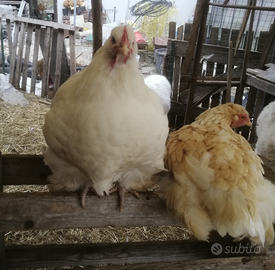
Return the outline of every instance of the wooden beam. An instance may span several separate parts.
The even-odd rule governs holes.
[[[21,23],[20,28],[20,35],[18,47],[18,52],[16,58],[17,56],[16,70],[14,80],[14,86],[17,90],[18,89],[20,88],[19,84],[20,82],[20,78],[22,70],[22,65],[23,51],[25,35],[25,24],[23,23]]]
[[[194,58],[194,65],[192,75],[189,92],[188,99],[188,101],[185,114],[184,124],[190,124],[191,120],[191,113],[196,85],[196,83],[198,72],[202,47],[204,36],[207,17],[209,4],[209,0],[204,0],[206,1],[202,1],[202,5],[199,7],[203,10],[200,11],[200,17],[197,18],[200,19],[200,24],[198,36],[196,52]]]
[[[168,262],[162,263],[162,262],[142,264],[113,265],[104,266],[98,267],[93,267],[85,268],[85,270],[149,270],[181,270],[185,269],[192,270],[210,270],[208,269],[223,270],[225,269],[230,270],[235,270],[239,269],[246,270],[257,270],[262,269],[267,270],[271,270],[275,269],[275,263],[274,256],[256,256],[252,257],[248,257],[213,259],[193,260],[173,262]],[[79,268],[71,268],[71,270],[79,270]]]
[[[32,24],[28,24],[27,28],[27,32],[25,48],[25,54],[23,68],[22,85],[21,87],[23,91],[26,91],[27,87],[26,88],[27,84],[28,72],[29,64],[30,52],[32,41],[33,26]]]
[[[251,13],[250,18],[250,22],[249,27],[247,40],[245,48],[245,52],[243,61],[241,75],[240,84],[238,88],[237,89],[235,97],[235,103],[242,104],[243,91],[244,91],[246,76],[246,70],[248,65],[247,65],[249,57],[251,45],[252,43],[253,32],[252,34],[254,20],[255,10],[252,10]],[[250,0],[251,5],[254,6],[256,5],[256,0]],[[236,47],[235,50],[237,47],[236,45]]]
[[[223,63],[227,64],[228,60],[228,47],[223,47],[215,45],[207,44],[204,43],[202,46],[201,58],[210,56],[212,57],[208,60],[212,62]],[[178,40],[173,40],[174,50],[174,56],[186,57],[187,53],[188,41],[182,40],[184,41]],[[257,52],[251,51],[249,54],[249,58],[247,63],[248,67],[252,68],[256,68],[257,67],[262,54],[261,52]],[[233,57],[232,61],[232,65],[237,66],[242,66],[245,52],[245,50],[239,49],[235,57]],[[172,40],[168,40],[167,49],[168,50],[170,50],[172,45]],[[190,75],[188,74],[182,74],[183,76],[186,75]]]
[[[229,46],[228,60],[227,71],[227,86],[226,93],[225,102],[231,102],[231,88],[233,84],[232,79],[232,67],[233,49],[233,43],[234,42],[230,41]]]
[[[226,269],[266,269],[273,270],[275,261],[275,257],[270,255],[266,256],[253,256],[253,252],[241,250],[239,254],[234,251],[241,247],[249,247],[253,250],[253,246],[238,242],[222,243],[223,253],[217,256],[211,253],[211,248],[214,242],[203,242],[195,240],[184,240],[180,241],[144,242],[116,243],[78,244],[72,245],[51,245],[39,246],[17,247],[15,246],[7,247],[7,267],[12,269],[31,268],[55,267],[85,265],[108,265],[113,264],[105,269],[172,269],[223,269],[227,265]],[[191,267],[183,268],[170,268],[174,263],[180,267],[184,265]],[[146,264],[140,268],[138,264]],[[265,264],[265,268],[259,268],[259,265],[263,266]],[[233,264],[235,268],[227,268]],[[158,268],[165,265],[168,268]],[[273,246],[267,251],[272,250]],[[230,255],[230,249],[233,251]],[[152,268],[149,266],[156,265]],[[192,268],[192,265],[197,267]],[[225,253],[229,250],[228,254]],[[209,267],[201,268],[205,266]]]
[[[35,33],[34,49],[33,54],[33,58],[32,62],[33,64],[32,69],[31,80],[31,84],[30,91],[31,93],[35,93],[36,84],[37,74],[37,63],[39,52],[39,47],[41,32],[41,26],[36,26]]]
[[[6,255],[5,242],[4,235],[5,237],[5,232],[0,232],[0,269],[2,270],[6,270]],[[2,159],[2,155],[0,151],[0,193],[3,193],[3,174]]]
[[[213,6],[224,8],[228,8],[243,9],[255,10],[264,11],[275,11],[275,7],[263,7],[247,5],[228,5],[210,2],[210,5]]]
[[[95,54],[98,49],[102,46],[102,0],[91,0],[92,2],[92,8],[93,26],[93,55]]]
[[[205,242],[201,242],[194,240],[185,241],[142,242],[118,243],[106,243],[74,245],[56,245],[20,247],[7,247],[7,267],[13,269],[46,267],[57,267],[66,266],[87,265],[114,264],[152,263],[163,262],[172,262],[182,260],[203,259],[207,258],[210,250],[209,243]]]
[[[274,83],[271,83],[267,81],[257,77],[251,74],[246,74],[246,78],[245,82],[246,84],[254,87],[269,94],[274,95],[275,95],[275,88]]]
[[[46,29],[44,43],[43,63],[43,69],[42,82],[41,97],[46,97],[47,95],[49,85],[50,67],[51,60],[52,54],[51,56],[52,46],[53,28],[47,27]]]
[[[34,24],[40,26],[53,27],[51,28],[57,29],[59,28],[71,31],[75,31],[80,28],[75,26],[61,23],[59,23],[48,21],[41,20],[24,17],[12,16],[14,15],[6,14],[0,14],[0,17],[4,19],[8,19],[12,21],[19,22]]]
[[[119,212],[118,195],[114,193],[101,199],[93,193],[87,195],[85,210],[81,206],[78,194],[74,193],[59,193],[39,192],[37,193],[3,193],[0,198],[0,231],[4,231],[15,230],[15,231],[52,229],[65,228],[84,228],[112,226],[116,227],[135,226],[166,225],[175,225],[179,224],[167,211],[165,204],[157,195],[151,192],[140,192],[140,197],[139,199],[132,195],[126,193],[125,204],[121,212]]]
[[[3,184],[6,185],[44,185],[48,184],[47,178],[51,173],[50,169],[47,167],[43,161],[43,155],[2,155],[3,180]]]
[[[204,8],[204,0],[198,0],[196,4],[194,18],[188,42],[187,43],[188,45],[186,51],[186,56],[183,63],[181,72],[183,75],[187,75],[190,71],[191,65],[194,55],[195,50],[200,27],[201,27],[201,21]],[[182,88],[181,91],[183,90]]]

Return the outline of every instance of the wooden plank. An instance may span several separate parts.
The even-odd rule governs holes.
[[[72,25],[47,21],[35,19],[25,17],[21,17],[15,16],[8,14],[0,14],[0,17],[4,19],[8,19],[19,23],[20,22],[34,24],[40,26],[52,27],[53,28],[58,29],[58,28],[71,31],[74,31],[78,29],[79,28]]]
[[[250,74],[246,74],[246,78],[245,82],[246,84],[254,87],[272,95],[275,95],[275,87],[274,83],[271,83],[267,81],[257,77]]]
[[[269,33],[269,31],[261,31],[259,37],[257,47],[257,51],[263,52],[264,50],[265,44],[268,39]]]
[[[6,19],[6,23],[8,38],[9,54],[11,57],[12,51],[12,36],[11,23],[10,19]]]
[[[172,97],[171,99],[175,101],[178,101],[179,86],[180,86],[179,81],[180,77],[181,67],[182,61],[181,63],[182,58],[178,56],[176,56],[174,60],[174,67],[172,70],[172,74],[171,74],[173,77],[171,85],[172,85]],[[176,126],[176,115],[169,113],[168,112],[169,126],[171,128],[175,128]],[[177,28],[177,38],[178,40],[182,40],[183,38],[183,25]]]
[[[244,15],[243,21],[241,26],[239,34],[237,39],[236,44],[234,55],[235,56],[236,56],[237,48],[238,50],[239,46],[240,43],[245,30],[247,23],[250,13],[251,10],[249,9],[247,9]],[[256,5],[252,5],[253,0],[248,0],[248,6],[254,6]]]
[[[87,265],[114,264],[150,263],[165,262],[173,262],[183,260],[204,259],[209,257],[210,249],[210,244],[206,242],[201,242],[194,240],[184,241],[143,242],[117,243],[105,243],[93,244],[71,245],[56,245],[20,247],[7,247],[7,267],[15,269],[20,268],[56,267],[66,266]]]
[[[147,269],[154,270],[225,270],[223,269],[232,270],[242,269],[245,270],[271,270],[275,269],[275,261],[274,256],[256,256],[252,257],[246,257],[214,259],[191,260],[187,261],[169,262],[161,262],[142,264],[113,265],[104,266],[96,267],[90,267],[84,269],[88,270],[149,270]],[[79,268],[73,268],[70,270],[79,270]]]
[[[15,22],[14,27],[14,34],[12,38],[12,52],[10,56],[10,69],[9,82],[13,85],[14,85],[15,71],[15,65],[17,50],[18,35],[19,31],[19,23],[17,22]]]
[[[248,66],[248,62],[250,54],[250,50],[252,42],[253,34],[253,28],[254,20],[255,10],[252,10],[251,12],[250,19],[249,28],[247,36],[247,40],[245,46],[245,52],[243,60],[241,75],[240,84],[236,91],[235,98],[235,103],[242,104],[243,93],[245,85],[246,75],[246,70]],[[250,4],[248,5],[255,6],[256,4],[256,0],[249,0],[250,2]]]
[[[234,42],[233,43],[233,48],[237,47],[236,46],[237,39],[239,34],[239,29],[233,29],[231,30],[231,34],[230,41]]]
[[[92,6],[93,28],[93,55],[95,54],[98,49],[102,46],[102,0],[91,0]]]
[[[173,101],[171,101],[171,107],[170,111],[175,114],[179,116],[185,117],[186,104],[183,104],[179,102]],[[191,119],[194,119],[200,114],[206,110],[206,108],[194,107],[193,106],[191,113]]]
[[[233,49],[233,43],[234,42],[230,41],[229,46],[228,60],[227,69],[227,87],[224,99],[225,99],[225,102],[222,103],[231,102],[231,96],[232,78],[232,67]]]
[[[58,42],[58,32],[61,31],[62,33],[62,30],[55,29],[53,30],[52,47],[51,53],[50,70],[50,77],[53,82],[55,81],[56,64],[57,54],[58,52],[56,46]],[[64,42],[63,41],[62,57],[61,66],[61,70],[60,85],[64,83],[70,76],[70,68],[68,63],[68,59]],[[46,29],[41,29],[40,47],[42,51],[42,52],[44,56],[44,48],[46,36]],[[57,88],[53,90],[57,91]]]
[[[198,0],[196,3],[194,18],[189,38],[187,43],[185,59],[184,59],[181,71],[183,75],[187,75],[190,71],[191,66],[195,51],[196,47],[197,37],[198,39],[199,30],[201,26],[201,20],[204,8],[204,2],[206,2],[202,0]],[[183,90],[185,89],[181,89],[181,91]]]
[[[62,61],[62,57],[64,42],[64,34],[63,30],[58,29],[57,35],[56,56],[56,62],[55,71],[54,88],[54,92],[56,92],[61,84],[61,73]]]
[[[69,35],[70,51],[70,75],[72,75],[76,73],[76,63],[75,46],[75,32],[73,31],[69,31]]]
[[[16,68],[15,76],[14,81],[14,87],[17,89],[21,88],[19,86],[22,69],[22,63],[24,43],[25,35],[25,24],[23,23],[21,23],[20,28],[20,37],[18,47],[17,61]]]
[[[221,63],[227,63],[228,59],[228,47],[223,47],[215,45],[207,44],[203,44],[202,48],[201,57],[206,56],[206,57],[211,55],[211,61]],[[174,50],[175,56],[178,56],[185,57],[187,53],[186,49],[187,49],[188,42],[184,41],[174,40],[174,44],[175,52]],[[262,53],[258,52],[253,52],[252,50],[249,54],[249,57],[247,65],[251,68],[256,68],[260,59]],[[236,55],[232,60],[232,64],[235,66],[242,66],[243,64],[244,52],[246,51],[239,49],[241,50],[238,50]],[[169,45],[169,41],[168,39],[168,43]]]
[[[65,228],[84,228],[112,226],[116,227],[135,226],[166,225],[174,225],[178,224],[171,215],[167,212],[165,204],[157,195],[152,192],[140,192],[140,197],[139,199],[132,195],[126,193],[125,204],[119,213],[118,197],[117,192],[103,198],[100,198],[93,193],[88,195],[86,199],[86,207],[84,210],[80,204],[80,197],[75,193],[65,193],[61,194],[45,192],[41,193],[3,193],[0,198],[0,231],[16,230],[15,231],[52,229]]]
[[[35,89],[37,74],[37,65],[39,49],[40,39],[41,31],[41,27],[38,25],[36,25],[35,34],[34,49],[33,54],[33,58],[32,65],[33,63],[32,69],[31,80],[31,84],[30,91],[31,93],[35,93]]]
[[[218,44],[218,40],[219,28],[217,27],[213,27],[212,26],[210,35],[208,39],[209,44],[216,45]],[[206,76],[213,76],[214,68],[214,64],[216,63],[212,61],[212,59],[208,60],[207,63]]]
[[[5,242],[4,235],[5,237],[5,232],[0,232],[0,269],[2,270],[6,270],[6,255]],[[4,192],[3,191],[3,184],[4,186],[3,179],[3,174],[2,159],[2,155],[0,151],[0,193]]]
[[[50,169],[44,164],[43,160],[43,156],[29,155],[2,155],[3,179],[3,184],[6,185],[44,185],[48,184],[47,178],[51,173]]]
[[[49,74],[51,59],[52,42],[53,34],[53,28],[49,27],[47,27],[46,30],[44,45],[43,62],[43,69],[42,82],[41,97],[46,97],[49,84]]]
[[[23,91],[26,91],[26,89],[28,73],[29,64],[30,52],[32,41],[33,26],[32,24],[28,24],[27,27],[27,34],[25,48],[25,54],[23,68],[23,72],[22,85],[21,87]]]
[[[198,19],[200,19],[200,25],[199,29],[198,36],[196,51],[194,58],[194,64],[189,91],[188,98],[188,100],[185,114],[184,123],[185,125],[191,123],[191,114],[194,96],[195,91],[196,87],[196,82],[198,74],[199,64],[200,66],[200,60],[202,49],[204,39],[206,20],[207,22],[207,17],[209,5],[209,0],[204,0],[206,1],[202,1],[201,6],[198,8],[202,9],[199,12],[201,16],[200,18],[198,15]],[[186,73],[182,72],[184,76],[184,74]],[[198,4],[199,0],[197,3]]]

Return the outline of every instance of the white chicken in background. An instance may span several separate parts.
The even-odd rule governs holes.
[[[120,207],[123,203],[123,196],[125,191],[138,191],[151,185],[151,176],[163,170],[164,166],[163,160],[165,152],[165,144],[169,130],[167,116],[164,111],[158,95],[147,87],[139,71],[136,59],[137,49],[134,32],[129,25],[120,25],[112,30],[111,34],[104,44],[96,53],[88,67],[70,77],[58,90],[52,102],[50,110],[46,115],[43,132],[48,147],[44,154],[45,163],[49,166],[53,174],[50,177],[50,191],[65,190],[69,191],[82,190],[82,206],[85,207],[85,197],[90,188],[100,196],[108,195],[114,184],[118,184],[121,198]]]
[[[158,94],[161,100],[164,110],[164,112],[167,114],[169,112],[171,105],[171,100],[172,92],[171,85],[167,78],[165,76],[159,75],[150,75],[144,79],[145,84],[155,92]]]
[[[257,136],[257,141],[255,147],[255,152],[259,155],[260,155],[263,160],[264,158],[264,163],[269,167],[275,172],[275,101],[274,101],[265,106],[264,108],[260,114],[257,120],[256,132]]]

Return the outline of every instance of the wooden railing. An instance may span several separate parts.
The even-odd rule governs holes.
[[[75,33],[76,27],[69,25],[46,21],[21,17],[17,17],[10,15],[0,14],[0,27],[3,26],[2,22],[6,21],[10,60],[10,67],[9,82],[17,89],[26,90],[27,79],[28,75],[29,61],[32,61],[32,68],[30,92],[34,94],[36,85],[38,56],[39,47],[41,48],[43,56],[43,70],[41,96],[46,97],[47,95],[49,76],[54,83],[54,91],[56,91],[62,83],[68,79],[68,77],[76,72],[75,51]],[[70,47],[70,61],[68,61],[64,47],[64,32],[66,29],[69,33]],[[22,79],[21,86],[20,83],[21,78]],[[33,32],[35,32],[33,39]]]

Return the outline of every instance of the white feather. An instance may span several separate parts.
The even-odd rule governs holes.
[[[164,112],[167,114],[169,112],[171,105],[171,98],[172,94],[171,85],[170,83],[165,76],[157,75],[150,75],[144,79],[145,84],[151,89],[158,94],[161,100],[164,110]]]
[[[44,154],[44,159],[54,173],[51,179],[52,189],[63,189],[67,190],[76,189],[86,184],[92,186],[99,195],[108,194],[115,181],[119,181],[124,188],[131,189],[141,188],[152,175],[164,169],[163,160],[165,149],[165,144],[168,133],[168,121],[158,96],[146,86],[143,79],[138,70],[136,58],[137,47],[134,33],[130,26],[118,26],[112,30],[112,35],[96,53],[90,65],[80,72],[74,75],[59,88],[53,100],[51,108],[46,115],[43,133],[49,148]],[[132,53],[126,61],[122,53],[115,57],[112,57],[114,42],[120,43],[126,28],[129,44],[134,44]]]

